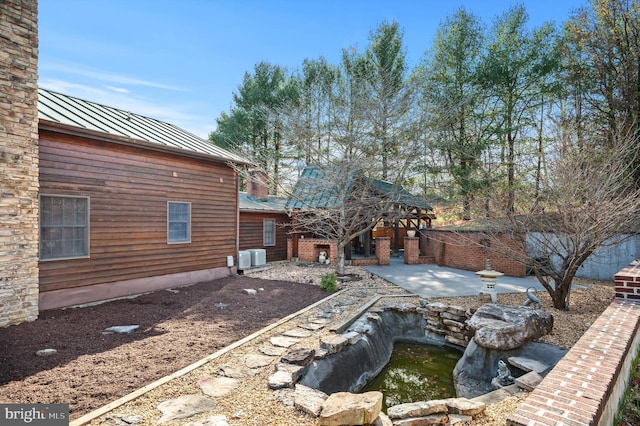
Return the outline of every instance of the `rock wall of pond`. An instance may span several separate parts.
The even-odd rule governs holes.
[[[447,309],[446,305],[441,305],[431,308],[424,302],[422,308],[412,304],[385,304],[366,313],[350,326],[343,335],[349,343],[339,350],[313,362],[307,369],[300,383],[329,394],[340,391],[357,392],[376,376],[390,360],[394,344],[400,342],[440,345],[450,344],[452,333],[457,333],[464,328],[464,321],[460,314],[451,320],[452,315]],[[469,340],[455,338],[457,341],[465,343]],[[454,345],[463,351],[463,345]],[[465,318],[467,314],[462,311]],[[456,308],[459,313],[461,308]]]

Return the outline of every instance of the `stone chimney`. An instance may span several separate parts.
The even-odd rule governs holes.
[[[39,271],[38,266],[39,253],[38,156],[37,73],[38,45],[37,16],[37,1],[11,0],[1,0],[0,17],[0,69],[4,70],[0,75],[0,91],[3,95],[3,100],[0,104],[0,248],[0,327],[36,320],[38,314]]]
[[[268,197],[268,180],[267,175],[264,171],[257,169],[252,169],[247,172],[247,191],[248,195],[252,196],[258,199],[262,199],[266,200]]]

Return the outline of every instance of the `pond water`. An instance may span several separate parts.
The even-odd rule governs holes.
[[[377,390],[384,394],[383,405],[383,412],[389,407],[404,403],[450,398],[456,396],[452,372],[457,362],[462,355],[460,351],[452,348],[428,345],[397,343],[394,348],[390,361],[376,378],[360,392]]]

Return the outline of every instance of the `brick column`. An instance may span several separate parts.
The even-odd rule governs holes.
[[[0,102],[0,248],[0,327],[36,319],[38,315],[38,245],[39,241],[38,166],[37,66],[38,45],[37,28],[37,1],[3,0],[0,9],[0,70],[0,92],[2,96]]]
[[[404,237],[404,264],[419,264],[419,238],[417,237],[409,238],[411,237]]]
[[[615,290],[615,295],[616,299],[635,301],[640,300],[640,259],[637,259],[616,274],[614,278]]]
[[[377,237],[375,241],[376,241],[376,256],[378,260],[379,265],[390,265],[390,251],[391,237]]]
[[[291,238],[287,238],[287,260],[291,260],[293,257],[293,239]]]

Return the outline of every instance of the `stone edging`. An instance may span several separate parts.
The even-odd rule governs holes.
[[[163,377],[116,400],[78,418],[70,422],[69,426],[81,426],[113,410],[118,407],[139,397],[152,390],[161,386],[174,379],[182,376],[231,351],[255,339],[263,334],[320,305],[350,290],[352,290],[347,288],[339,291],[280,320],[263,328],[252,334],[218,351],[199,360],[194,363],[171,374]]]

